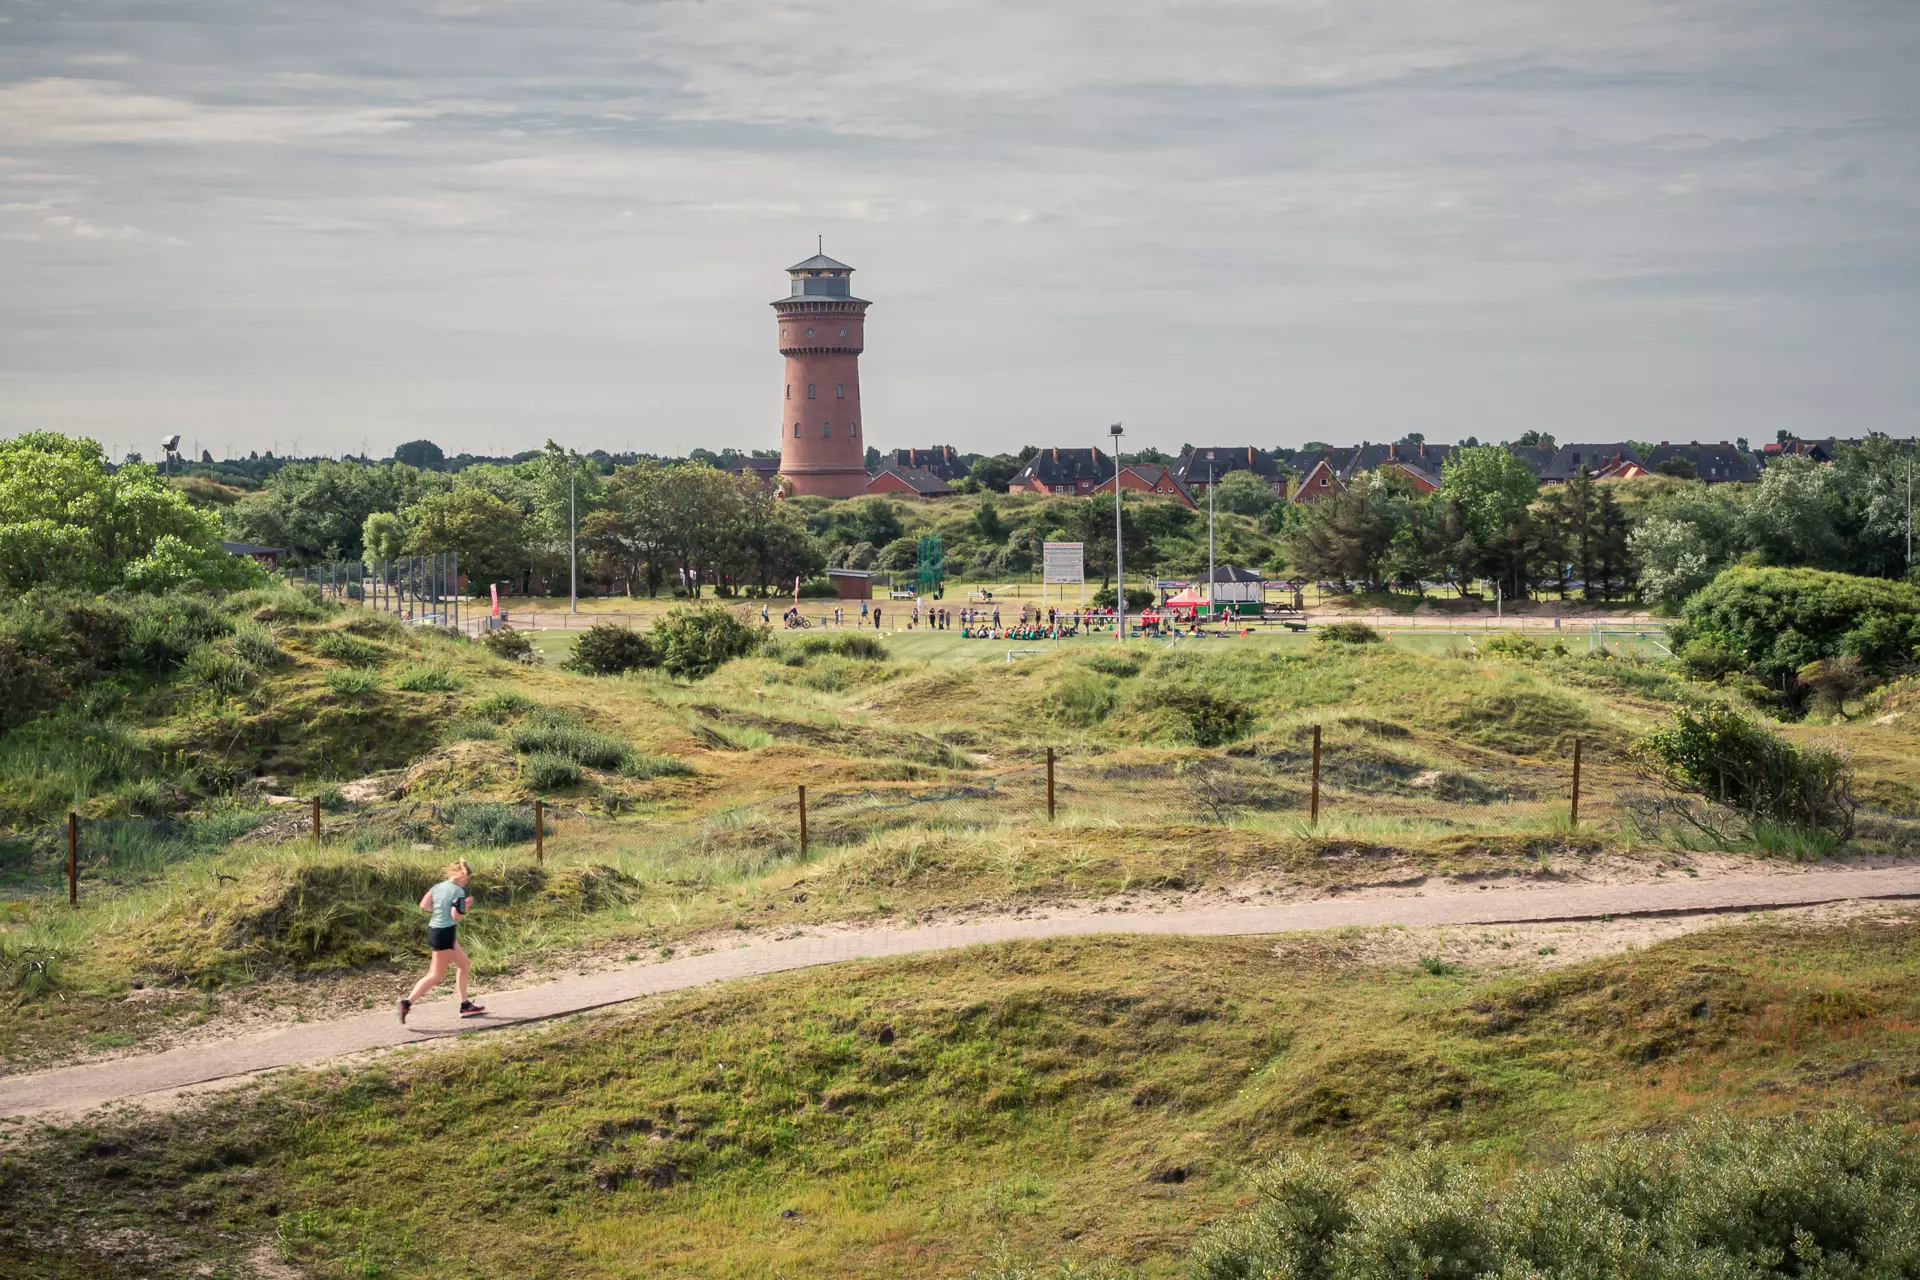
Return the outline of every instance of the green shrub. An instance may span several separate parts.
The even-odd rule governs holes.
[[[8,998],[15,1005],[52,996],[63,984],[66,952],[56,947],[26,943],[18,943],[0,936],[0,997]]]
[[[540,791],[550,791],[578,785],[583,776],[579,763],[567,756],[554,752],[543,751],[527,755],[521,766],[521,779],[527,786]]]
[[[1137,659],[1100,650],[1084,656],[1080,659],[1087,667],[1100,674],[1122,679],[1135,677],[1140,673],[1141,665]]]
[[[257,674],[253,664],[237,654],[210,642],[197,647],[188,654],[179,669],[182,679],[219,697],[233,697],[244,691],[251,685]]]
[[[1580,1277],[1595,1280],[1795,1276],[1823,1280],[1910,1275],[1920,1224],[1920,1163],[1896,1131],[1847,1112],[1743,1124],[1721,1116],[1696,1122],[1676,1135],[1637,1137],[1588,1146],[1565,1162],[1497,1181],[1449,1152],[1429,1150],[1388,1160],[1364,1182],[1319,1154],[1290,1154],[1261,1175],[1256,1208],[1204,1231],[1191,1250],[1188,1273],[1195,1280],[1251,1280],[1255,1277],[1313,1277],[1319,1280],[1388,1280],[1398,1277]]]
[[[323,810],[330,812],[344,812],[350,805],[343,788],[335,783],[321,786],[314,794],[314,798],[318,800]]]
[[[1569,655],[1569,650],[1562,640],[1556,637],[1549,646],[1523,634],[1497,635],[1483,641],[1478,646],[1479,651],[1485,655],[1523,661],[1536,661],[1551,657],[1565,657]]]
[[[891,656],[882,640],[877,636],[855,631],[848,631],[821,635],[809,635],[780,642],[776,648],[777,655],[788,666],[801,666],[819,657],[837,657],[862,661],[887,661]]]
[[[271,626],[245,619],[235,624],[230,644],[233,651],[259,670],[268,670],[280,664],[286,657]]]
[[[509,629],[504,628],[484,633],[480,641],[489,653],[500,659],[525,665],[536,665],[540,659],[529,638],[522,633]]]
[[[362,696],[375,693],[379,690],[381,682],[378,673],[365,668],[349,667],[327,671],[325,678],[325,686],[335,694],[346,696]]]
[[[399,618],[390,613],[365,610],[353,610],[350,617],[342,626],[343,631],[360,637],[393,641],[402,640],[408,627]]]
[[[1316,639],[1323,643],[1356,645],[1380,643],[1383,638],[1378,631],[1367,624],[1357,621],[1345,621],[1327,625],[1317,632]]]
[[[1223,745],[1242,737],[1252,726],[1254,718],[1251,708],[1236,699],[1199,686],[1169,685],[1149,690],[1138,703],[1145,710],[1167,710],[1175,713],[1187,722],[1196,745],[1207,747]]]
[[[465,686],[465,680],[444,667],[429,662],[408,667],[397,676],[394,683],[396,688],[412,692],[449,692],[459,690]]]
[[[153,675],[167,674],[200,644],[229,635],[234,625],[215,610],[210,600],[200,597],[179,595],[138,599],[127,603],[128,626],[115,665]]]
[[[659,654],[660,664],[671,674],[682,679],[702,679],[727,662],[756,652],[762,645],[766,630],[742,620],[732,612],[716,605],[683,605],[670,609],[650,637]]]
[[[536,704],[530,699],[514,691],[501,691],[489,695],[475,704],[473,711],[475,715],[498,724],[530,711]]]
[[[529,755],[539,753],[558,755],[578,764],[601,770],[619,770],[627,767],[634,755],[631,745],[619,738],[590,729],[569,713],[549,709],[540,713],[512,733],[511,744],[516,751]]]
[[[1672,629],[1678,647],[1687,647],[1697,638],[1732,648],[1755,676],[1772,687],[1794,691],[1795,672],[1813,662],[1853,656],[1868,673],[1885,673],[1911,660],[1920,644],[1920,586],[1811,569],[1737,567],[1723,572],[1684,604],[1683,621]]]
[[[1735,647],[1717,636],[1697,636],[1679,647],[1675,658],[1688,678],[1712,684],[1745,668],[1744,655]]]
[[[579,639],[571,656],[562,664],[565,669],[591,675],[614,675],[659,665],[660,657],[652,641],[645,634],[615,623],[598,623],[586,630]]]
[[[1131,614],[1155,605],[1157,598],[1156,594],[1152,589],[1128,587],[1126,596],[1128,608]],[[1113,608],[1117,597],[1114,588],[1110,585],[1096,590],[1091,598],[1091,606],[1097,608]]]
[[[323,621],[334,615],[337,607],[323,601],[316,591],[298,589],[283,584],[231,593],[221,601],[221,611],[233,617],[247,617],[260,623],[313,622]]]
[[[1842,756],[1823,748],[1795,746],[1763,728],[1743,713],[1717,702],[1675,707],[1672,725],[1641,738],[1630,749],[1631,758],[1673,790],[1700,796],[1746,815],[1751,823],[1767,820],[1811,831],[1835,831],[1842,839],[1852,834],[1855,805],[1851,792],[1851,773]]]
[[[470,740],[492,740],[498,738],[499,731],[496,725],[487,719],[476,716],[464,716],[448,721],[443,732],[444,741],[451,742]]]
[[[459,844],[475,846],[500,847],[531,841],[535,834],[534,818],[528,808],[486,803],[471,803],[452,806],[449,811],[451,838]],[[563,786],[571,783],[551,784]]]
[[[626,777],[644,780],[661,777],[690,775],[695,771],[686,761],[677,757],[663,756],[634,752],[619,768],[619,772]]]
[[[380,665],[390,655],[390,651],[381,646],[340,631],[329,631],[318,637],[313,644],[314,651],[324,657],[355,667],[370,667]]]
[[[1042,712],[1059,724],[1077,728],[1089,728],[1103,721],[1114,709],[1118,702],[1117,685],[1113,679],[1091,672],[1069,671],[1058,677],[1042,696],[1040,703]]]

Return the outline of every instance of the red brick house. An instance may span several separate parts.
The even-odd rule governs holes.
[[[1121,467],[1116,475],[1094,487],[1092,494],[1112,493],[1117,482],[1122,489],[1172,497],[1190,509],[1196,509],[1198,504],[1187,487],[1174,477],[1173,472],[1168,467],[1146,464],[1128,464]]]
[[[865,490],[869,494],[896,494],[932,498],[952,495],[955,491],[946,481],[923,469],[889,466],[872,475]]]
[[[1346,486],[1336,474],[1330,458],[1322,457],[1300,480],[1291,497],[1291,501],[1312,506],[1325,499],[1346,492]]]

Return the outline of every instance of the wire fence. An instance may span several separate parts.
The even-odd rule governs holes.
[[[1605,741],[1567,737],[1524,759],[1462,745],[1457,758],[1429,759],[1398,741],[1406,731],[1391,723],[1352,719],[1298,727],[1288,737],[1214,751],[1109,753],[1029,748],[1018,762],[998,769],[916,768],[921,779],[886,782],[827,780],[684,821],[621,821],[621,804],[607,796],[566,795],[512,802],[423,801],[325,807],[317,796],[265,809],[235,805],[198,818],[70,819],[0,839],[0,888],[34,897],[89,899],[159,876],[178,863],[236,847],[301,846],[355,851],[496,847],[513,857],[574,859],[579,848],[628,872],[678,883],[728,880],[907,829],[1128,828],[1144,834],[1236,829],[1367,842],[1616,837],[1683,847],[1711,847],[1739,827],[1737,814],[1720,814],[1721,832],[1702,826],[1703,805],[1654,783]],[[1920,850],[1920,821],[1863,807],[1860,832]]]

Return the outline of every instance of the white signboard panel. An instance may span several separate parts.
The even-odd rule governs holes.
[[[1084,544],[1080,542],[1045,542],[1043,548],[1043,583],[1048,584],[1083,584],[1085,580],[1084,565]]]

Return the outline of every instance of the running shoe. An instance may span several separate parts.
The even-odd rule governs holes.
[[[396,1010],[399,1022],[404,1025],[407,1021],[411,1005],[410,999],[402,998],[397,1001]]]
[[[485,1012],[484,1006],[470,1001],[463,1001],[459,1010],[459,1016],[463,1018],[479,1016]]]

